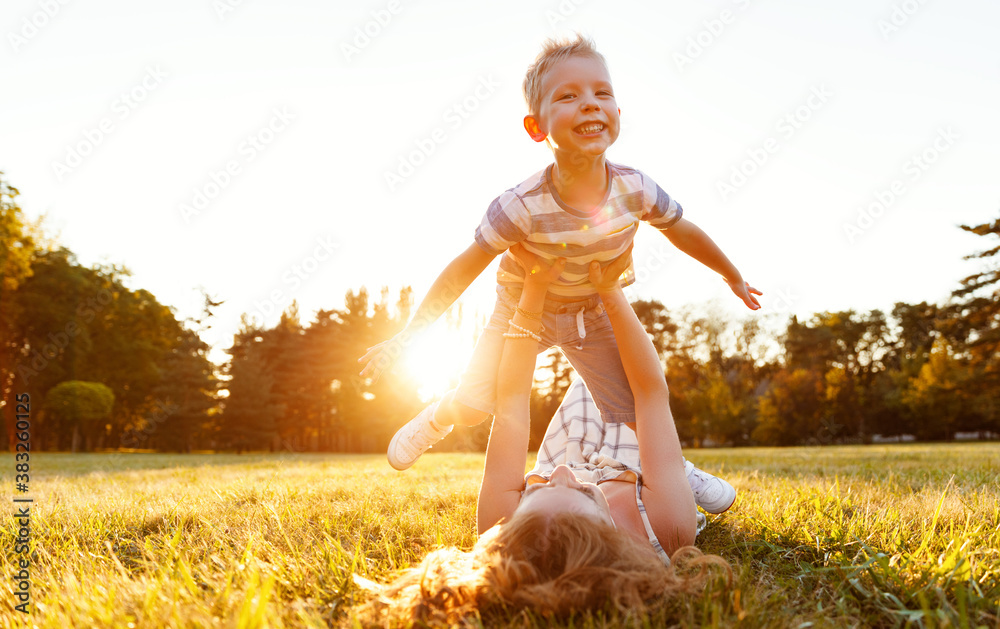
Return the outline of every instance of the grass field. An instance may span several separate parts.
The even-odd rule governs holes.
[[[31,614],[15,612],[16,537],[15,502],[3,512],[0,626],[69,627],[315,627],[358,625],[352,611],[369,596],[352,575],[382,583],[441,544],[469,548],[475,541],[475,501],[483,460],[481,455],[429,454],[407,473],[393,472],[381,456],[295,455],[79,455],[38,453],[31,457]],[[727,477],[741,493],[732,511],[711,518],[697,545],[728,560],[735,570],[735,584],[720,595],[687,600],[647,618],[581,614],[563,624],[568,627],[662,626],[777,627],[998,627],[1000,617],[1000,444],[954,444],[772,449],[691,450],[687,454],[697,466]],[[518,615],[471,621],[472,626],[550,626],[543,618]],[[10,500],[14,495],[14,459],[8,454],[0,456],[0,474]]]

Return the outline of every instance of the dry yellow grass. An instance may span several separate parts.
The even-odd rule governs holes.
[[[475,499],[483,463],[481,454],[429,454],[405,474],[392,471],[381,456],[315,455],[33,454],[31,458],[31,614],[15,612],[16,569],[14,502],[4,515],[0,626],[69,627],[323,627],[355,624],[352,612],[368,595],[353,575],[383,583],[440,544],[468,548],[475,542]],[[701,468],[724,475],[741,493],[729,513],[715,517],[698,543],[707,552],[721,554],[735,567],[736,583],[720,597],[682,601],[649,618],[580,614],[567,627],[691,625],[765,627],[923,626],[994,627],[1000,623],[1000,450],[995,443],[689,451],[688,456]],[[550,626],[528,614],[489,619],[489,626]],[[0,457],[2,480],[13,490],[13,457]]]

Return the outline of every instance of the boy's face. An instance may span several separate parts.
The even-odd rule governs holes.
[[[567,155],[578,154],[597,156],[604,153],[616,140],[620,131],[620,113],[613,93],[610,76],[606,67],[599,59],[583,56],[574,56],[563,60],[551,68],[543,80],[542,97],[537,115],[526,116],[524,120],[525,127],[532,139],[539,142],[548,139],[554,151]]]

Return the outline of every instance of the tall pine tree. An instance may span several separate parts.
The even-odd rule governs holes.
[[[249,450],[271,450],[278,435],[278,426],[283,410],[274,391],[275,382],[271,371],[264,358],[261,345],[263,340],[262,331],[244,316],[239,330],[234,336],[233,346],[228,350],[231,357],[227,367],[229,381],[227,385],[228,395],[224,400],[218,436],[218,447],[231,448],[241,452]]]

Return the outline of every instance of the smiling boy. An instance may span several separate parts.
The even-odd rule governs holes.
[[[620,133],[620,114],[606,63],[591,41],[579,36],[571,42],[548,41],[526,75],[523,87],[529,110],[522,123],[532,141],[547,143],[553,152],[554,163],[493,200],[475,233],[475,242],[448,265],[434,283],[405,330],[393,338],[370,349],[359,361],[365,365],[360,375],[375,378],[397,358],[413,336],[438,318],[498,255],[503,254],[497,276],[499,297],[493,314],[457,387],[398,430],[389,447],[388,458],[394,468],[404,470],[456,425],[475,425],[490,417],[494,408],[497,371],[506,332],[516,306],[525,273],[507,250],[518,243],[532,253],[550,260],[567,258],[566,271],[551,286],[542,312],[521,314],[543,321],[538,352],[557,345],[586,383],[605,422],[634,422],[634,404],[608,318],[587,272],[591,261],[606,265],[630,249],[638,223],[644,221],[661,231],[675,246],[723,276],[737,296],[752,310],[760,307],[753,295],[762,294],[746,284],[737,269],[705,233],[682,217],[682,207],[643,172],[607,161],[604,154]],[[635,276],[631,266],[622,277],[623,286],[631,283]]]

